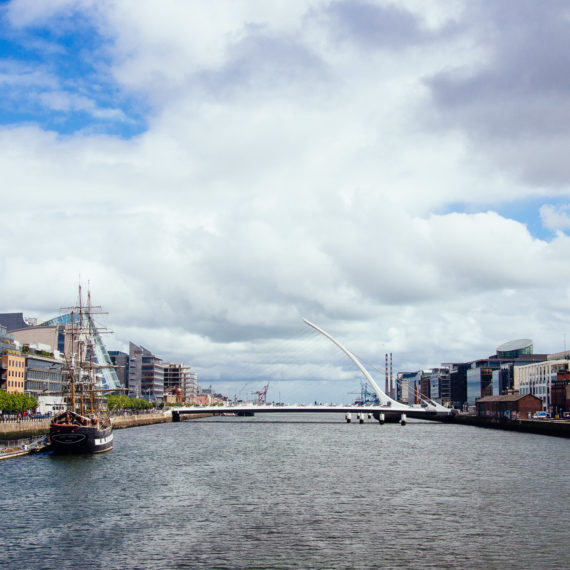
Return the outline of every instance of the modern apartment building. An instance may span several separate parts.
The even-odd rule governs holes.
[[[12,393],[17,392],[24,393],[25,389],[26,363],[24,356],[10,354],[0,356],[1,360],[0,368],[2,377],[1,388],[7,392]]]
[[[0,388],[8,392],[24,392],[25,388],[25,359],[21,354],[20,346],[15,341],[13,335],[8,333],[6,325],[0,325]]]
[[[543,410],[553,412],[552,397],[552,385],[556,382],[558,373],[569,371],[570,360],[564,359],[559,360],[547,360],[537,363],[520,366],[515,366],[515,386],[518,386],[520,394],[530,394],[536,396],[543,401]]]
[[[130,342],[129,347],[128,393],[130,397],[142,398],[154,402],[162,402],[164,397],[164,365],[162,359],[154,355],[147,349]]]

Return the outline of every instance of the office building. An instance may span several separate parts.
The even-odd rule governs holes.
[[[154,355],[147,349],[130,342],[129,347],[128,391],[129,397],[143,398],[150,401],[159,403],[163,401],[164,395],[164,367],[162,359]]]
[[[515,384],[518,386],[520,394],[530,394],[536,396],[542,400],[543,410],[553,413],[552,391],[552,386],[557,380],[558,373],[566,373],[569,369],[570,360],[565,359],[560,360],[546,360],[537,363],[520,366],[515,366]]]

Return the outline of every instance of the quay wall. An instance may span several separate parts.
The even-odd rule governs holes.
[[[143,414],[134,414],[122,416],[121,415],[113,416],[112,421],[114,429],[120,429],[153,424],[162,423],[168,423],[173,421],[172,410],[167,410],[169,411]],[[211,417],[212,413],[203,413],[201,414],[193,414],[189,419],[194,419],[207,417]]]
[[[0,439],[15,439],[47,434],[49,431],[50,419],[34,419],[32,420],[8,421],[0,422]]]
[[[464,415],[460,414],[450,419],[450,423],[454,423],[485,428],[506,430],[569,438],[570,436],[570,422],[562,420],[557,420],[539,419],[535,420],[531,419],[518,419],[514,420],[498,418],[489,418],[476,416]]]
[[[39,435],[46,435],[49,431],[50,419],[38,419],[0,422],[0,439],[16,439],[29,437]],[[145,413],[138,414],[120,415],[111,416],[114,429],[121,429],[146,425],[172,422],[172,415],[170,410],[165,412]],[[187,418],[188,420],[213,416],[209,413],[193,414]]]
[[[167,411],[168,412],[134,414],[124,415],[118,415],[112,416],[112,424],[114,429],[120,429],[152,424],[172,422],[171,412]]]

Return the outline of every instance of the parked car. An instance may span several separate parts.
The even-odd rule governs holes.
[[[548,412],[540,411],[542,412],[537,412],[532,416],[534,420],[535,419],[546,419],[550,417],[550,415]]]

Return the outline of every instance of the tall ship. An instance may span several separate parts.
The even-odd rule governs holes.
[[[49,436],[50,447],[54,452],[69,454],[98,453],[109,451],[113,448],[113,430],[110,416],[106,408],[106,401],[101,380],[103,366],[99,364],[96,356],[98,332],[92,316],[101,307],[92,307],[89,291],[87,295],[87,303],[83,302],[80,285],[78,306],[71,308],[71,322],[65,327],[65,340],[64,395],[66,409],[51,420]]]

